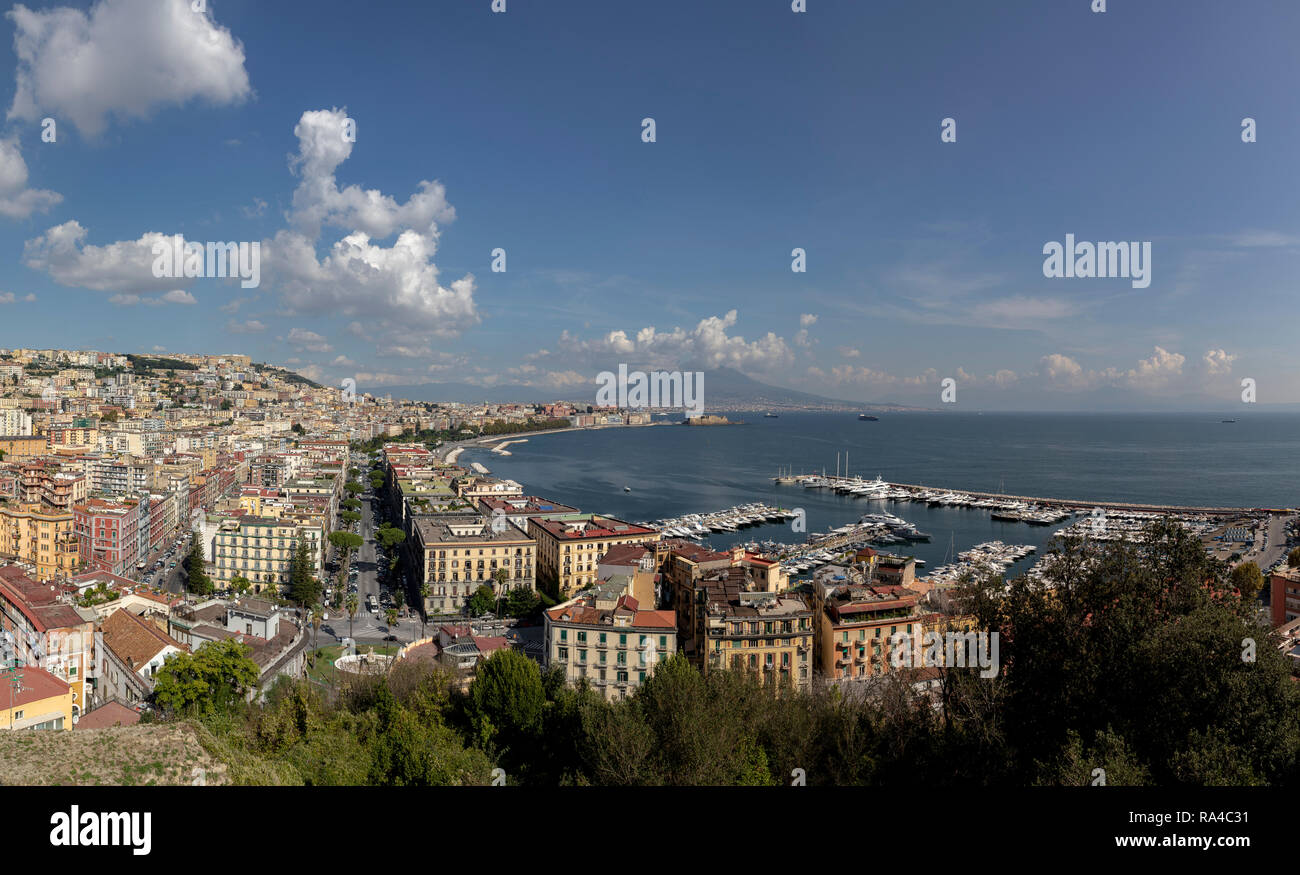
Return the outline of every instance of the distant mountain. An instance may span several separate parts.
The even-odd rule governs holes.
[[[869,404],[832,398],[763,383],[730,368],[702,369],[685,367],[684,370],[704,370],[704,405],[707,410],[804,409],[899,410],[917,410],[922,408],[888,402]],[[466,383],[451,382],[404,385],[358,387],[358,391],[381,397],[388,395],[409,400],[443,403],[491,403],[567,401],[577,404],[593,404],[596,396],[597,384],[594,377],[589,384],[579,384],[560,390],[514,384],[484,387]]]

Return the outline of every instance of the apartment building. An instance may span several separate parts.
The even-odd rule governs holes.
[[[538,582],[552,597],[567,599],[598,581],[598,567],[601,559],[610,548],[618,545],[656,542],[661,535],[657,530],[632,524],[615,518],[596,514],[567,514],[555,517],[529,517],[528,533],[537,542]]]
[[[2,566],[0,570],[0,662],[16,661],[21,666],[31,666],[44,670],[71,687],[71,716],[75,717],[88,708],[94,685],[94,613],[60,601],[58,589],[48,584],[37,583],[15,566]]]
[[[544,519],[560,517],[579,513],[579,509],[536,496],[521,496],[504,497],[496,496],[485,496],[477,499],[478,509],[489,517],[496,515],[503,516],[511,523],[527,530],[529,518],[536,517]]]
[[[79,549],[79,560],[85,570],[104,570],[123,577],[133,575],[140,560],[140,527],[148,524],[148,519],[141,520],[142,505],[137,501],[119,501],[96,498],[90,498],[74,507],[74,523]]]
[[[32,416],[21,409],[11,408],[6,409],[0,409],[0,436],[31,436],[33,432]]]
[[[644,683],[660,662],[677,651],[675,618],[672,611],[641,610],[637,601],[617,584],[605,584],[544,612],[544,667],[561,666],[565,673],[566,682],[573,685],[584,679],[610,701],[630,695]]]
[[[290,563],[300,541],[306,540],[313,563],[313,574],[319,575],[323,560],[324,529],[320,524],[306,525],[290,520],[242,516],[217,520],[209,519],[210,524],[215,523],[215,531],[205,549],[214,582],[221,586],[227,585],[232,578],[240,575],[252,582],[257,593],[267,586],[277,587],[289,583]]]
[[[96,650],[99,662],[97,677],[98,688],[96,701],[115,699],[134,704],[145,700],[153,691],[155,674],[170,657],[188,651],[187,647],[167,634],[163,629],[125,609],[119,609],[108,615],[95,635]]]
[[[6,682],[0,682],[0,730],[72,730],[74,715],[80,713],[73,703],[73,694],[70,685],[42,669],[29,666],[20,669],[20,686],[16,687]]]
[[[815,637],[817,669],[828,682],[866,679],[885,674],[892,670],[893,635],[905,633],[912,653],[908,665],[921,666],[922,644],[926,630],[923,613],[918,607],[920,594],[905,587],[889,583],[855,583],[849,576],[833,573],[816,576],[813,587],[813,598],[817,621]]]
[[[411,555],[420,570],[417,583],[429,585],[429,593],[425,605],[427,613],[448,614],[461,612],[474,592],[481,586],[488,585],[500,597],[517,588],[536,589],[536,542],[519,527],[509,524],[494,526],[490,519],[480,514],[412,517],[412,528]]]
[[[713,573],[700,581],[699,594],[704,630],[703,641],[693,641],[688,656],[704,672],[722,669],[744,670],[758,672],[766,683],[787,684],[803,690],[811,683],[814,669],[813,648],[814,631],[813,610],[797,593],[784,594],[759,590],[753,571],[741,565]],[[697,632],[679,615],[677,619],[680,639],[685,650],[687,636],[694,638]]]
[[[38,504],[23,504],[15,506],[0,506],[0,556],[21,562],[32,567],[39,580],[63,580],[75,573],[79,559],[79,548],[73,512],[48,509]]]
[[[32,436],[11,435],[9,436],[0,436],[0,460],[11,462],[18,462],[25,461],[45,455],[48,450],[48,439],[46,435]]]

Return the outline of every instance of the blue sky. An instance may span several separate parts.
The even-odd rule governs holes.
[[[246,353],[336,385],[350,376],[363,388],[437,381],[534,384],[540,397],[569,395],[618,362],[667,368],[729,366],[771,383],[840,398],[937,404],[943,377],[957,379],[959,401],[991,408],[1240,405],[1241,379],[1256,380],[1259,403],[1300,403],[1295,270],[1300,243],[1293,150],[1300,137],[1295,48],[1300,6],[1287,0],[1226,3],[1112,0],[1101,15],[1085,0],[972,3],[953,0],[810,0],[803,15],[782,0],[607,2],[508,0],[506,14],[492,14],[489,0],[374,2],[211,0],[200,14],[185,0],[104,0],[12,7],[0,24],[0,91],[7,99],[0,164],[0,302],[5,345]],[[182,233],[191,241],[261,241],[262,283],[254,290],[217,278],[158,280],[150,274],[149,235]],[[1042,246],[1069,234],[1086,241],[1150,241],[1153,280],[1044,278]],[[345,116],[356,120],[356,143],[333,136]],[[807,273],[790,271],[792,248],[807,250]],[[942,118],[957,120],[957,142],[940,142]],[[1242,143],[1242,118],[1256,119],[1258,142]],[[41,119],[56,119],[57,142],[42,142]],[[655,118],[657,142],[641,141],[642,118]],[[507,271],[491,272],[493,248],[506,249]]]

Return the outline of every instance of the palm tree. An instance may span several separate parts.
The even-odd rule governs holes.
[[[349,618],[349,637],[352,638],[353,620],[359,608],[359,598],[356,592],[349,592],[346,597],[345,605]]]
[[[311,624],[313,628],[313,648],[317,648],[319,630],[322,620],[322,613],[319,606],[314,606],[311,610]]]
[[[496,618],[500,619],[500,600],[506,584],[509,578],[509,572],[507,568],[502,567],[495,570],[492,575],[496,582],[497,598]]]
[[[431,590],[427,581],[421,583],[419,590],[421,598],[420,610],[422,627],[421,630],[421,638],[425,637],[425,625],[427,621],[427,613],[426,606]]]

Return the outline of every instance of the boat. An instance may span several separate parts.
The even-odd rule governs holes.
[[[879,421],[879,418],[873,415],[869,415],[864,413],[860,413],[858,417],[859,421]]]
[[[626,486],[625,484],[624,490],[625,492],[629,492],[631,491],[630,486]]]
[[[764,414],[764,418],[779,418],[778,414],[768,412]]]
[[[1224,419],[1226,420],[1221,420],[1222,423],[1234,423],[1237,421],[1234,419]]]

